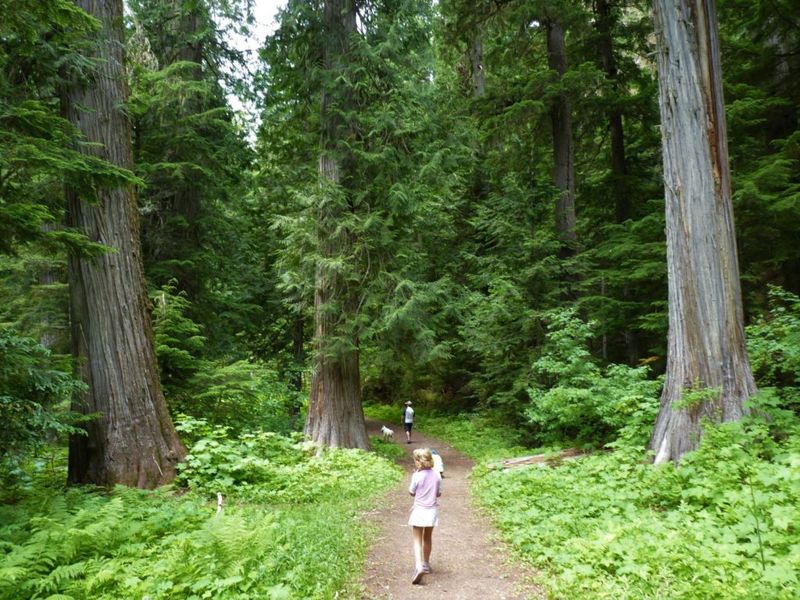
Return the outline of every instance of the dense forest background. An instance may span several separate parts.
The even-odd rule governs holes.
[[[246,0],[129,0],[121,25],[132,163],[126,167],[98,156],[65,107],[73,89],[91,80],[102,56],[103,25],[67,0],[0,0],[0,281],[0,482],[9,499],[23,498],[44,471],[64,462],[68,437],[79,438],[97,414],[72,402],[87,393],[69,288],[70,265],[116,253],[77,222],[69,198],[95,203],[97,190],[122,185],[135,191],[138,236],[160,384],[171,417],[188,446],[197,439],[250,439],[237,451],[285,443],[245,437],[255,429],[290,436],[324,422],[319,395],[340,371],[360,404],[398,406],[410,398],[430,415],[471,415],[485,430],[503,431],[511,446],[601,448],[610,443],[645,448],[653,430],[667,361],[668,323],[664,185],[654,30],[650,4],[637,0],[492,0],[383,0],[358,2],[346,37],[331,37],[325,10],[331,2],[289,0],[259,51],[258,69],[230,44],[231,34],[248,35],[252,8]],[[717,2],[736,238],[750,361],[760,392],[755,406],[774,415],[760,434],[784,442],[800,410],[800,15],[795,0],[721,0]],[[234,483],[202,469],[194,451],[181,481],[209,492]],[[257,107],[258,119],[230,107],[232,93]],[[347,443],[330,437],[330,445],[367,446],[357,436]],[[70,466],[71,481],[84,477]]]

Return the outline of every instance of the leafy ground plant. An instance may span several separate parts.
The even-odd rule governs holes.
[[[795,501],[800,493],[800,450],[797,420],[791,433],[778,443],[770,436],[768,423],[755,417],[747,422],[708,427],[701,449],[686,457],[678,469],[671,465],[652,467],[642,452],[623,447],[612,454],[598,454],[565,463],[559,468],[537,467],[505,471],[479,470],[477,493],[519,555],[551,575],[541,580],[554,598],[695,599],[795,598],[800,581],[800,509]]]
[[[239,440],[227,439],[226,430],[198,421],[183,421],[197,438],[180,477],[191,488],[189,493],[177,495],[169,490],[146,492],[118,487],[110,492],[87,488],[36,490],[15,505],[0,505],[0,600],[44,597],[85,599],[184,598],[304,600],[358,597],[353,574],[360,572],[368,535],[359,513],[375,495],[399,479],[399,469],[381,457],[360,451],[336,450],[318,451],[290,437],[258,432],[243,435]],[[225,505],[218,515],[212,499],[218,490],[224,493]]]

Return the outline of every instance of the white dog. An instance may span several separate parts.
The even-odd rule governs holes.
[[[393,434],[394,434],[393,430],[385,426],[382,426],[381,431],[384,440],[391,439],[393,439]]]

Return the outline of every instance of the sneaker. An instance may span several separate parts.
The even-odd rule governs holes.
[[[425,562],[422,565],[422,569],[423,573],[428,574],[432,573],[431,572],[431,568],[429,563]]]
[[[424,574],[424,570],[421,568],[417,568],[412,579],[412,584],[417,584],[421,583]]]
[[[409,440],[407,440],[407,444],[411,444],[411,441]]]

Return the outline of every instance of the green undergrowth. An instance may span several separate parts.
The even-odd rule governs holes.
[[[415,418],[414,431],[419,431],[428,436],[441,439],[451,445],[465,455],[476,460],[506,457],[517,455],[528,451],[521,445],[520,435],[489,415],[482,413],[468,413],[452,414],[426,413],[425,408],[418,408]],[[402,412],[402,407],[372,404],[364,407],[365,415],[369,418],[397,424],[395,436],[401,431],[400,416]]]
[[[372,451],[388,460],[395,461],[404,459],[406,455],[402,447],[395,441],[384,440],[383,438],[376,436],[370,436],[370,442]]]
[[[795,417],[789,417],[777,442],[766,423],[757,419],[708,428],[701,448],[683,459],[680,466],[651,466],[643,451],[625,448],[564,462],[560,467],[534,466],[503,471],[479,467],[476,471],[476,493],[519,556],[547,574],[540,580],[552,598],[611,599],[796,599],[800,581],[800,427]]]
[[[60,489],[54,486],[34,488],[15,504],[0,505],[0,600],[31,598],[115,599],[208,598],[318,599],[359,597],[354,574],[361,571],[369,531],[360,516],[376,495],[399,479],[399,468],[373,453],[351,450],[322,450],[291,437],[252,432],[229,440],[223,428],[212,428],[196,420],[182,424],[196,435],[188,460],[179,477],[179,483],[190,487],[188,492],[169,489],[147,492],[118,487],[110,491],[88,488]],[[223,493],[223,509],[217,514],[216,492]]]

